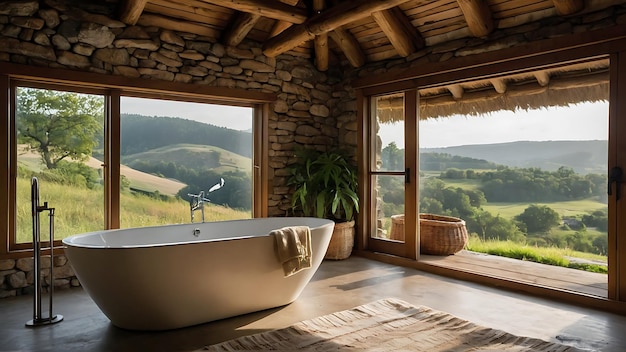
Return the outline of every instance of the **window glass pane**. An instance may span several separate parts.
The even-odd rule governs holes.
[[[376,221],[375,231],[371,237],[399,241],[403,242],[405,237],[404,230],[404,208],[405,204],[404,181],[404,176],[378,175],[373,178],[373,184],[377,190],[375,222]]]
[[[373,146],[372,154],[376,156],[371,165],[371,186],[372,184],[375,216],[372,217],[374,222],[371,226],[375,229],[370,236],[380,239],[404,241],[404,208],[405,204],[404,173],[404,127],[405,123],[404,110],[404,94],[392,94],[373,98],[371,123],[374,127]]]
[[[404,103],[403,94],[395,94],[375,98],[375,114],[373,123],[376,127],[375,146],[375,151],[376,157],[374,171],[404,171]]]
[[[202,209],[204,209],[204,221],[250,218],[252,213],[253,135],[253,108],[248,108],[141,98],[123,97],[121,103],[121,176],[120,223],[122,228],[191,222],[192,213],[196,222],[202,221]],[[192,205],[197,209],[191,212]]]
[[[420,168],[420,212],[456,217],[464,219],[470,236],[467,250],[511,257],[601,273],[592,285],[606,288],[607,278],[607,181],[609,103],[608,60],[602,59],[511,76],[457,84],[456,91],[462,93],[452,97],[450,86],[421,90],[420,101],[421,118],[419,128]],[[537,77],[549,77],[549,84],[538,81]],[[494,82],[499,83],[499,92],[495,91]]]
[[[103,229],[104,225],[104,205],[102,175],[104,97],[100,96],[53,90],[18,87],[16,91],[17,102],[16,113],[17,156],[16,205],[17,209],[16,243],[32,242],[31,183],[32,177],[38,177],[40,206],[47,202],[49,208],[54,208],[55,239],[61,239],[76,234]],[[49,226],[49,212],[42,212],[40,216],[41,238],[47,238]]]

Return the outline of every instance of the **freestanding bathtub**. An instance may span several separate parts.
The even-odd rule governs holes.
[[[73,236],[63,240],[66,255],[83,287],[114,326],[134,330],[165,330],[188,326],[289,304],[297,298],[322,262],[332,234],[334,223],[324,218],[265,218],[100,231]],[[286,278],[277,255],[274,238],[268,233],[283,226],[304,226],[311,227],[312,268],[308,268]]]

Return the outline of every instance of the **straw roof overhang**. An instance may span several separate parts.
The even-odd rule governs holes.
[[[472,116],[488,114],[499,111],[515,111],[568,106],[584,102],[608,101],[609,89],[609,59],[602,59],[589,62],[493,77],[421,89],[419,91],[420,98],[419,102],[421,119],[447,117],[458,114]],[[380,97],[377,101],[377,113],[380,122],[391,122],[403,119],[403,99],[401,93],[388,96]]]

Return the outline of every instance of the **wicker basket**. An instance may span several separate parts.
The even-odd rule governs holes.
[[[419,214],[420,220],[420,250],[422,254],[443,255],[449,255],[454,254],[462,250],[466,245],[468,241],[468,235],[464,220],[454,217],[430,214]]]
[[[422,254],[441,255],[449,255],[457,253],[466,246],[468,239],[467,230],[463,219],[447,216],[423,213],[419,214],[420,222],[420,251]],[[390,239],[404,241],[404,215],[393,215],[391,218],[392,222],[390,234]]]
[[[335,223],[334,229],[327,251],[324,257],[325,259],[340,260],[348,258],[351,254],[354,244],[354,221],[349,221],[351,222]]]

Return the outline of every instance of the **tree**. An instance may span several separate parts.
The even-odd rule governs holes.
[[[16,116],[16,124],[18,143],[27,144],[29,149],[38,152],[48,169],[57,168],[58,162],[67,158],[82,161],[88,157],[98,142],[96,137],[102,130],[104,107],[104,99],[99,96],[49,90],[45,89],[19,88],[18,93]]]
[[[391,142],[389,145],[383,148],[382,152],[383,164],[387,170],[400,170],[404,168],[404,151],[398,148],[395,142]]]
[[[558,213],[549,207],[547,206],[530,205],[529,207],[525,209],[523,213],[516,216],[515,219],[525,224],[527,229],[528,233],[534,233],[547,232],[554,226],[558,225],[560,221],[560,217]]]

